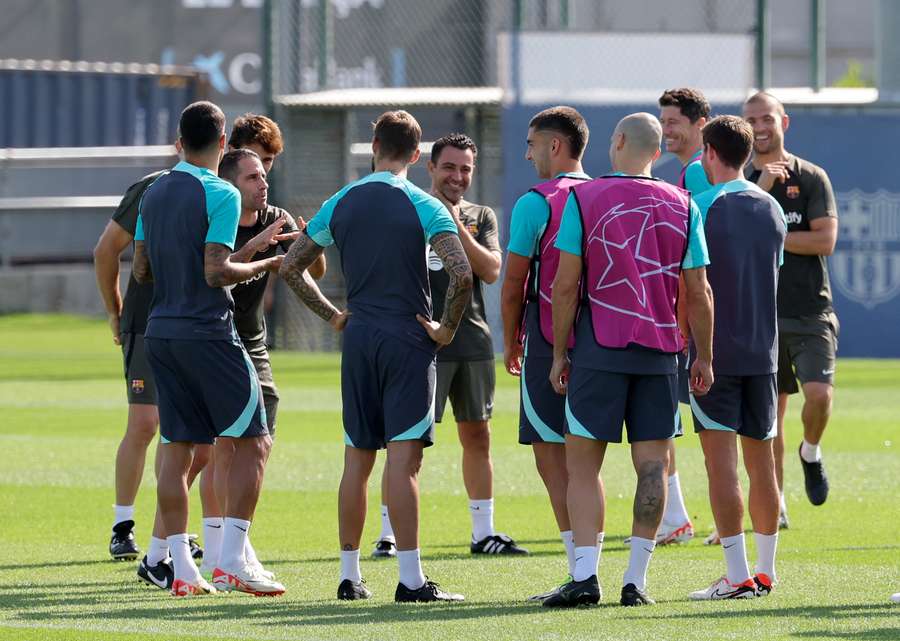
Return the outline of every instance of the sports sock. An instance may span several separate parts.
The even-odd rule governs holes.
[[[168,546],[173,560],[175,578],[193,583],[197,583],[200,580],[201,576],[191,555],[188,534],[186,533],[172,535],[167,537]]]
[[[575,552],[573,531],[569,530],[559,532],[566,551],[568,566],[568,572],[570,576],[574,576],[575,566]]]
[[[133,521],[134,511],[134,505],[113,505],[114,511],[113,529],[118,524],[128,520]]]
[[[598,548],[595,544],[594,546],[579,546],[574,548],[575,558],[575,566],[572,576],[575,581],[583,581],[595,575],[597,570],[599,552]]]
[[[399,579],[401,583],[409,589],[413,590],[421,588],[425,583],[426,579],[423,573],[420,560],[420,553],[419,549],[404,551],[398,551],[397,555],[399,566]]]
[[[668,490],[663,520],[664,523],[675,527],[679,527],[687,523],[690,519],[685,506],[680,484],[678,472],[668,476]]]
[[[814,445],[809,443],[804,439],[801,444],[800,455],[802,459],[808,463],[813,463],[821,460],[821,447],[817,444]]]
[[[204,549],[203,562],[203,566],[214,568],[218,566],[221,550],[223,534],[223,519],[220,517],[206,517],[202,519]]]
[[[245,540],[244,549],[244,557],[246,561],[249,565],[254,566],[261,567],[262,565],[258,558],[254,549],[248,536]]]
[[[389,540],[395,542],[395,537],[389,517],[388,506],[381,504],[381,533],[378,540]]]
[[[477,542],[494,534],[493,513],[494,500],[493,498],[481,500],[470,500],[469,507],[472,520],[472,535],[473,541]]]
[[[169,557],[169,545],[166,539],[161,539],[151,536],[149,547],[147,553],[147,561],[148,565],[153,566],[163,561]]]
[[[721,545],[725,554],[727,569],[727,578],[730,583],[736,585],[744,582],[751,577],[746,555],[745,536],[743,532],[740,534],[728,537],[721,537]]]
[[[602,549],[605,536],[605,532],[598,532],[597,539],[597,566],[595,569],[595,574],[598,569],[600,560],[602,555]]]
[[[754,532],[754,536],[757,550],[756,572],[766,574],[773,582],[776,580],[775,567],[775,560],[778,538],[777,530],[775,534],[769,535]]]
[[[223,536],[219,564],[220,568],[228,570],[237,570],[242,569],[246,562],[244,555],[245,543],[251,523],[250,521],[225,516],[223,526]]]
[[[656,541],[634,536],[631,539],[629,564],[623,578],[623,586],[630,583],[635,585],[639,590],[644,590],[646,586],[646,575],[652,555],[656,545]]]
[[[787,513],[785,497],[782,490],[779,494],[779,505],[780,513],[786,514]]]
[[[348,551],[341,551],[340,555],[341,561],[341,573],[340,580],[341,582],[347,579],[354,583],[359,583],[361,579],[361,573],[359,561],[360,559],[360,549]]]

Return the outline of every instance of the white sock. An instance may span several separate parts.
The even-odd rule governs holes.
[[[640,590],[644,590],[646,586],[646,575],[652,555],[656,545],[656,541],[634,536],[631,539],[629,564],[623,578],[623,586],[630,583],[635,585]]]
[[[161,562],[169,557],[169,546],[166,539],[161,539],[151,536],[150,542],[147,553],[147,561],[148,565],[153,566]]]
[[[785,497],[784,498],[784,493],[782,490],[779,494],[779,504],[780,512],[784,514],[786,514],[787,513]]]
[[[246,561],[244,554],[244,550],[251,522],[244,520],[225,516],[223,526],[223,537],[219,563],[219,567],[226,570],[239,570],[245,565]]]
[[[341,582],[347,579],[354,583],[359,583],[361,580],[361,573],[359,561],[360,559],[360,549],[348,551],[341,551],[340,555],[341,561],[341,573],[340,580]]]
[[[575,565],[575,549],[573,532],[569,530],[559,532],[566,551],[569,575],[574,577]]]
[[[134,505],[113,505],[114,511],[114,516],[113,527],[125,521],[133,521],[134,511]]]
[[[771,535],[767,535],[754,532],[754,536],[757,550],[757,555],[756,572],[766,574],[773,582],[776,580],[775,567],[775,560],[778,538],[778,531]]]
[[[599,555],[598,546],[578,546],[574,548],[575,556],[575,567],[572,575],[574,581],[583,581],[596,574]]]
[[[482,500],[470,500],[469,507],[472,520],[472,537],[473,541],[477,542],[494,534],[493,513],[494,500],[493,498]]]
[[[597,539],[597,566],[595,569],[595,575],[599,567],[600,559],[602,555],[602,549],[605,536],[605,532],[598,532]]]
[[[223,519],[220,517],[206,517],[202,519],[204,549],[203,562],[203,566],[213,568],[218,567],[221,550],[223,534]]]
[[[404,551],[398,551],[397,556],[399,564],[399,579],[402,584],[412,590],[420,588],[424,585],[426,580],[422,570],[420,559],[420,553],[419,549]]]
[[[252,566],[256,566],[261,567],[261,563],[258,558],[248,536],[245,540],[244,549],[244,557],[247,563]]]
[[[200,580],[201,576],[191,555],[190,547],[187,533],[182,533],[169,536],[167,538],[169,548],[174,565],[174,572],[175,578],[193,583],[197,583]]]
[[[814,445],[809,443],[804,439],[801,444],[800,455],[802,459],[808,463],[813,463],[821,460],[821,447],[817,444]]]
[[[395,537],[389,517],[388,507],[385,505],[381,505],[381,533],[378,540],[389,540],[395,543]]]
[[[727,579],[731,584],[736,585],[744,582],[751,577],[746,555],[745,538],[744,532],[737,535],[729,537],[721,537],[721,545],[725,554],[727,569]]]
[[[679,527],[687,523],[690,519],[685,506],[680,484],[678,472],[668,476],[668,490],[664,515],[663,522],[669,525]]]

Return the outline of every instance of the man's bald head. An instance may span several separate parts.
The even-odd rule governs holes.
[[[633,168],[628,173],[632,173],[635,166],[644,166],[650,163],[658,156],[662,137],[662,128],[657,117],[645,112],[639,112],[627,116],[620,120],[615,129],[612,138],[610,152],[610,157],[614,170],[623,172],[625,167]]]

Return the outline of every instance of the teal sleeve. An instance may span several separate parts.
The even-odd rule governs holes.
[[[535,255],[540,237],[546,227],[549,217],[549,207],[545,198],[536,192],[529,191],[518,199],[511,213],[508,251],[524,257],[529,258]]]
[[[696,161],[689,164],[685,172],[685,188],[692,193],[694,197],[710,189],[712,186],[709,182],[705,172],[700,161]]]
[[[213,188],[207,187],[206,195],[207,201],[207,212],[209,227],[205,240],[206,243],[215,243],[224,245],[233,251],[240,217],[240,193],[228,183],[221,185],[217,185]]]
[[[136,221],[135,232],[134,237],[135,241],[145,241],[144,234],[142,218],[139,213]]]
[[[330,228],[330,224],[334,210],[343,193],[339,192],[324,202],[322,206],[307,225],[306,232],[315,243],[322,247],[326,247],[332,245],[334,241]]]
[[[570,192],[565,205],[555,246],[558,249],[574,255],[581,256],[582,252],[583,233],[580,209],[576,198],[574,192]]]
[[[691,205],[688,235],[688,247],[682,265],[682,269],[696,269],[710,264],[709,256],[703,226],[703,220],[700,209],[692,200]]]
[[[458,235],[458,228],[452,216],[445,206],[438,199],[423,193],[414,199],[414,205],[425,233],[426,242],[430,242],[431,238],[440,233],[448,232]]]
[[[787,220],[782,207],[774,198],[772,198],[781,216],[781,220],[783,221],[785,230],[785,235],[787,232]],[[778,263],[779,267],[783,266],[784,258],[784,243],[785,245],[784,238],[780,246],[779,255],[779,261]]]

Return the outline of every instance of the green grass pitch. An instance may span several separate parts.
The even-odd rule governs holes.
[[[648,588],[659,604],[631,610],[616,605],[628,551],[621,542],[629,531],[634,476],[626,447],[611,446],[604,471],[608,500],[606,539],[599,574],[606,595],[598,608],[551,612],[525,603],[524,597],[558,583],[567,569],[551,513],[528,448],[516,445],[517,383],[500,369],[493,432],[497,526],[533,551],[528,559],[472,559],[468,553],[469,519],[460,468],[460,450],[452,423],[439,426],[436,446],[427,450],[421,479],[423,560],[426,574],[468,598],[461,606],[395,605],[392,600],[397,577],[396,562],[376,562],[366,558],[378,533],[377,490],[370,495],[368,524],[363,539],[363,572],[374,595],[372,601],[348,604],[335,600],[337,577],[336,495],[342,460],[338,356],[276,353],[272,363],[282,397],[278,433],[253,531],[253,540],[265,564],[277,572],[288,591],[283,598],[268,600],[239,595],[177,600],[137,582],[134,564],[108,561],[114,455],[125,424],[126,409],[120,357],[103,322],[67,316],[6,316],[0,324],[0,639],[173,639],[485,639],[615,639],[619,640],[768,639],[900,639],[900,607],[889,604],[887,596],[900,589],[900,361],[840,360],[834,415],[823,443],[832,490],[828,503],[815,509],[806,500],[795,450],[800,437],[799,401],[792,401],[788,424],[790,452],[786,472],[791,529],[782,533],[779,548],[779,586],[769,598],[738,602],[692,603],[686,595],[716,579],[725,568],[720,549],[704,547],[699,539],[679,547],[658,549],[650,567]],[[692,432],[678,441],[678,460],[687,502],[701,540],[712,524],[702,455]],[[146,547],[154,500],[154,485],[149,460],[137,506],[139,544]],[[192,493],[192,531],[199,531],[199,501]]]

